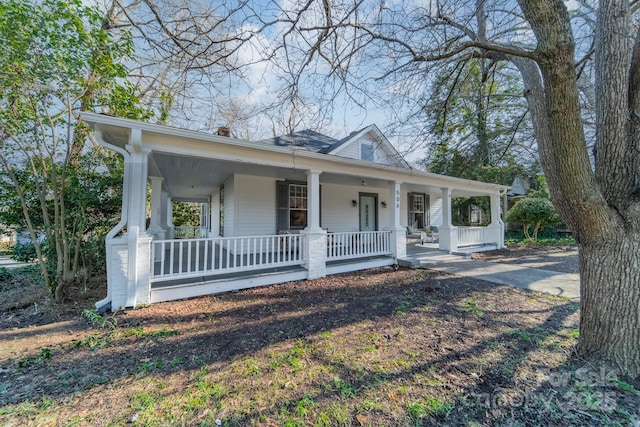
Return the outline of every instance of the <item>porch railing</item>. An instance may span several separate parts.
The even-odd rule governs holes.
[[[151,241],[151,258],[153,262],[151,268],[151,281],[157,281],[192,277],[209,276],[230,273],[241,272],[293,265],[301,265],[303,261],[302,235],[292,234],[290,235],[275,235],[265,236],[194,239],[157,240]]]
[[[183,239],[206,238],[207,236],[207,231],[206,227],[198,226],[175,226],[174,229],[174,239]]]
[[[457,227],[457,246],[460,247],[478,245],[489,243],[497,243],[492,233],[495,229],[488,227]]]
[[[350,259],[370,256],[387,255],[391,254],[390,238],[391,236],[391,231],[374,231],[370,232],[353,232],[327,233],[327,261]]]

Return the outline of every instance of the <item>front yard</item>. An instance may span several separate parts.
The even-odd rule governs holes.
[[[395,270],[388,268],[161,304],[121,312],[103,318],[89,312],[79,315],[95,298],[95,285],[87,284],[87,301],[58,307],[44,307],[42,302],[0,305],[0,425],[138,425],[383,426],[432,426],[633,425],[640,417],[640,386],[594,366],[584,365],[573,356],[578,335],[579,305],[560,298],[424,270]],[[21,295],[15,288],[29,286],[22,280],[4,280],[1,290],[3,297]]]

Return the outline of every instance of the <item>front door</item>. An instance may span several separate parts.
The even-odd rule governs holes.
[[[377,231],[377,194],[371,194],[361,193],[359,203],[360,211],[360,231]]]

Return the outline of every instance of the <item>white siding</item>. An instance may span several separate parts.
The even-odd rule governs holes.
[[[108,290],[111,298],[112,308],[114,311],[126,306],[128,295],[127,293],[129,259],[128,242],[126,238],[121,237],[119,238],[111,239],[106,243],[107,249],[107,274]]]
[[[365,135],[360,138],[351,142],[342,148],[337,154],[341,156],[361,160],[361,144],[373,145],[374,151],[374,162],[376,163],[396,166],[400,166],[401,162],[395,157],[395,153],[391,152],[383,143],[375,140],[368,135]]]
[[[391,214],[392,202],[389,198],[389,188],[379,188],[374,192],[378,193],[378,209],[379,217],[378,230],[384,230],[392,226],[391,219]],[[387,206],[386,208],[382,207],[381,202],[385,201]]]
[[[271,178],[243,175],[236,175],[237,211],[237,227],[235,236],[244,236],[267,235],[276,233],[276,180]]]
[[[430,213],[431,225],[436,226],[442,226],[442,199],[440,194],[430,193]]]
[[[397,158],[395,153],[393,153],[384,146],[380,146],[377,152],[377,158],[376,162],[379,163],[398,167],[402,166],[402,162]]]
[[[233,179],[228,180],[225,184],[225,236],[248,236],[276,234],[276,180],[272,178],[259,177],[244,175],[236,175]],[[393,202],[389,200],[389,188],[383,188],[356,186],[348,186],[337,184],[321,183],[321,226],[332,232],[359,231],[359,207],[352,207],[352,200],[359,201],[359,193],[370,193],[378,195],[378,230],[383,230],[390,226],[390,214]],[[404,193],[401,203],[402,211],[401,223],[406,225],[406,193]],[[387,208],[382,208],[381,201],[387,202]]]
[[[236,204],[235,202],[236,198],[235,193],[235,176],[231,176],[224,184],[224,235],[228,237],[231,236],[235,236],[235,231],[236,216],[235,212]]]
[[[346,146],[341,149],[338,153],[338,155],[345,157],[356,159],[360,159],[360,143],[358,139],[357,141],[353,141]]]
[[[321,221],[321,226],[331,232],[346,232],[359,230],[359,207],[352,206],[352,200],[358,201],[360,192],[378,194],[378,230],[383,230],[390,226],[390,213],[389,190],[386,188],[380,188],[356,186],[347,186],[336,184],[322,184],[322,193],[321,202],[322,208]],[[388,208],[382,208],[380,204],[383,201],[387,202]]]

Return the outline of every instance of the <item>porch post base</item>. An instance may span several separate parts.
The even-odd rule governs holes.
[[[393,257],[397,259],[406,257],[407,252],[406,247],[407,243],[406,234],[406,229],[403,227],[391,227],[386,230],[391,231],[390,242],[390,249],[392,253]]]
[[[445,250],[449,252],[454,252],[458,250],[458,238],[457,227],[453,226],[448,226],[444,225],[439,227],[439,250]]]
[[[146,235],[139,235],[137,239],[137,255],[135,276],[135,294],[134,307],[143,304],[150,304],[150,293],[151,285],[150,281],[151,257],[151,243],[153,239],[153,236],[144,234]]]
[[[490,231],[490,235],[491,237],[489,243],[495,243],[497,249],[504,249],[504,231],[503,224],[498,223],[494,224],[493,223],[486,226]]]
[[[304,265],[307,270],[307,279],[314,279],[326,276],[327,239],[326,231],[320,229],[315,230],[305,230],[301,232],[305,237],[306,243],[303,247],[305,252],[305,263]]]

